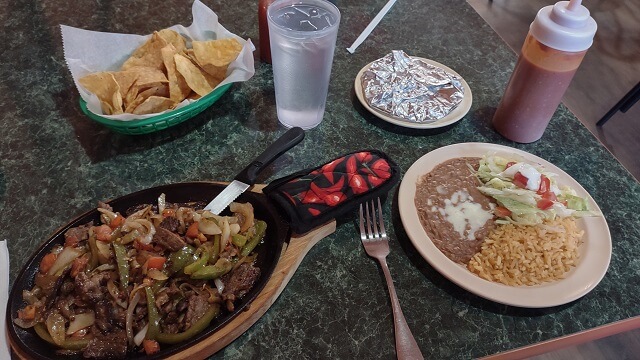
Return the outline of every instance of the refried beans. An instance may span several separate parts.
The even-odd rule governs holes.
[[[416,185],[415,203],[421,223],[427,234],[436,247],[450,259],[458,263],[467,264],[474,254],[478,252],[484,239],[495,226],[493,212],[495,205],[490,198],[482,194],[477,188],[480,184],[469,166],[477,169],[480,158],[466,157],[452,159],[438,165],[430,172],[420,177]]]

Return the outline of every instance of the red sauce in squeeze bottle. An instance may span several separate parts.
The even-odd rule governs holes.
[[[258,16],[259,26],[259,43],[260,57],[261,61],[267,63],[271,63],[271,58],[270,43],[268,26],[267,15],[267,7],[276,0],[259,0]]]
[[[531,26],[522,48],[521,53],[493,119],[493,126],[503,136],[513,141],[521,143],[531,143],[540,139],[588,49],[591,45],[597,28],[595,21],[585,7],[581,5],[581,0],[561,1],[552,6],[541,8]]]

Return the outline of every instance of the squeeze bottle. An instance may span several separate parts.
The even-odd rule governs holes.
[[[597,28],[595,20],[591,17],[588,9],[581,5],[581,0],[573,0],[559,2],[541,9],[532,23],[522,48],[521,53],[493,119],[493,126],[503,136],[513,141],[521,143],[530,143],[540,139],[588,49],[591,45]]]
[[[259,34],[259,43],[260,57],[261,61],[267,63],[271,63],[271,58],[270,43],[268,26],[267,15],[267,7],[276,0],[259,0],[258,8]]]

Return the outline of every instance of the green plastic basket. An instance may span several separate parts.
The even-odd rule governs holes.
[[[80,97],[80,106],[83,113],[93,120],[116,132],[131,135],[138,135],[151,133],[162,130],[181,123],[195,116],[203,111],[214,103],[233,85],[229,83],[218,88],[193,103],[178,109],[156,116],[144,119],[127,121],[113,120],[94,113],[89,110],[85,101]]]

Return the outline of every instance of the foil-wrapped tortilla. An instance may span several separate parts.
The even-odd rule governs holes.
[[[434,122],[444,117],[460,104],[464,96],[464,89],[459,77],[440,68],[416,58],[412,58],[402,51],[395,50],[384,57],[373,62],[369,68],[363,74],[361,81],[365,99],[370,106],[386,114],[405,121],[417,123],[427,123]]]

